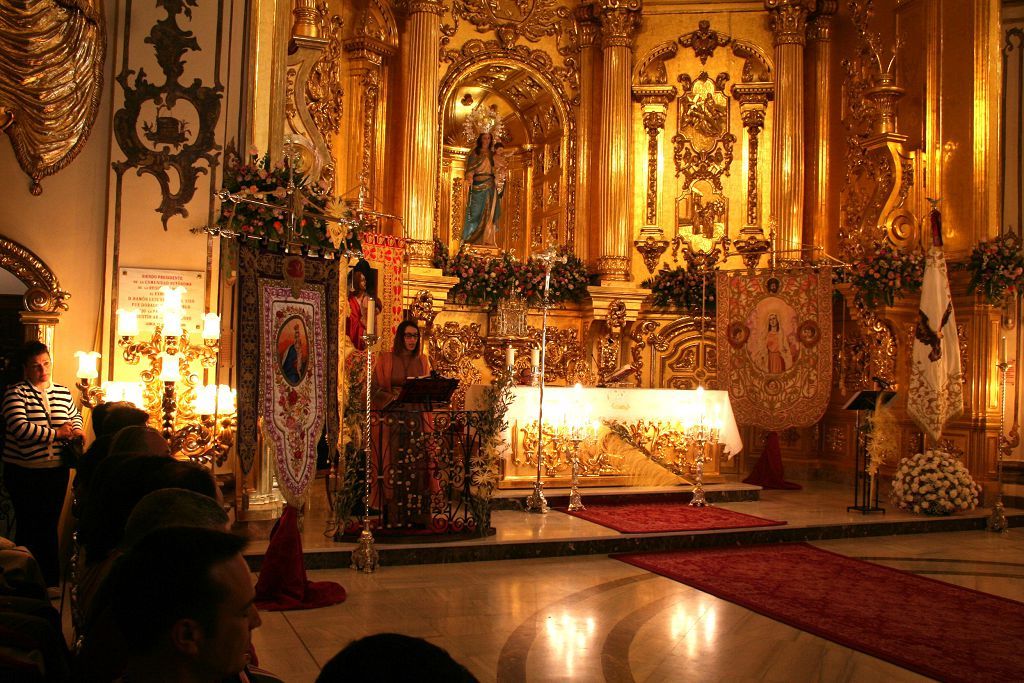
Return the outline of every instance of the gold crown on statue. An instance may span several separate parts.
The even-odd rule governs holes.
[[[476,107],[466,116],[463,126],[465,139],[470,144],[474,143],[478,136],[488,132],[494,140],[504,139],[505,134],[505,128],[496,104],[491,104],[488,108],[481,104]]]

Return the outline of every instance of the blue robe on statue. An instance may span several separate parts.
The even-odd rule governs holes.
[[[472,244],[495,244],[495,225],[501,214],[501,200],[503,193],[498,191],[494,170],[493,154],[485,150],[481,154],[472,153],[467,160],[467,177],[470,181],[470,185],[462,234],[462,242]]]

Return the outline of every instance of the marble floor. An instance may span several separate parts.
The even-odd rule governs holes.
[[[675,681],[901,681],[926,680],[907,670],[793,628],[683,585],[600,555],[538,559],[381,567],[372,575],[344,569],[310,571],[310,579],[342,582],[350,595],[344,604],[318,610],[263,614],[263,626],[252,635],[262,666],[295,683],[314,680],[320,666],[351,639],[378,632],[396,632],[422,637],[445,648],[482,681],[577,681],[646,682]],[[1024,527],[1001,534],[971,531],[852,538],[815,542],[816,546],[1024,602]],[[722,504],[731,509],[807,525],[838,519],[853,524],[880,516],[846,512],[850,492],[844,487],[815,485],[802,492],[764,492],[760,502]],[[499,536],[539,536],[617,533],[555,512],[542,517],[508,510],[496,522]],[[889,510],[884,517],[899,520],[905,514]],[[305,537],[317,535],[307,526]]]

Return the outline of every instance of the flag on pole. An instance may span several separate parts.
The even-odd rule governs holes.
[[[926,255],[920,306],[914,337],[907,409],[910,416],[926,435],[937,443],[946,423],[962,414],[963,410],[962,372],[958,337],[941,237],[941,216],[934,202],[930,215],[932,242]]]

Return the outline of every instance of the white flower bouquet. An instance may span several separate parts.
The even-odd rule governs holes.
[[[904,510],[933,515],[948,515],[954,512],[974,509],[978,504],[980,489],[962,463],[946,451],[928,450],[901,460],[894,477],[891,498],[895,505]]]

